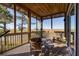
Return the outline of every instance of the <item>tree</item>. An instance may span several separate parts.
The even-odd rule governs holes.
[[[0,19],[3,19],[3,16],[4,18],[5,16],[4,20],[5,19],[9,21],[7,22],[11,22],[12,20],[12,16],[5,6],[0,5],[0,14],[2,17],[1,16]]]
[[[1,5],[0,6],[0,23],[4,24],[4,27],[0,27],[3,28],[3,30],[6,25],[6,23],[10,23],[12,20],[12,16],[5,6]],[[4,20],[4,21],[3,22],[3,20]]]
[[[22,20],[20,21],[22,22],[17,25],[19,30],[21,30],[22,31],[24,27],[22,26],[24,25],[28,22],[26,22],[27,19],[22,11],[21,13],[20,11],[20,15],[22,16],[17,15],[16,17],[18,20]]]

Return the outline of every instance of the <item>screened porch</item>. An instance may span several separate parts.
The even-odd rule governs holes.
[[[71,56],[75,55],[75,47],[76,31],[76,17],[75,4],[57,3],[49,3],[51,4],[45,3],[40,3],[42,4],[38,3],[27,3],[21,4],[23,3],[17,4],[9,4],[3,3],[5,4],[0,4],[0,55],[17,56]]]

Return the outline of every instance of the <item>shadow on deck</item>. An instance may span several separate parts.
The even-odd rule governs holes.
[[[63,47],[57,47],[53,48],[52,54],[53,52],[52,56],[66,56],[67,54],[66,47],[65,46]],[[10,55],[8,56],[31,56],[31,53],[29,52],[24,52],[26,53],[22,53]],[[34,56],[39,56],[38,55],[37,53],[36,52]],[[48,56],[50,56],[49,54]],[[73,51],[73,48],[72,49]],[[46,56],[47,56],[47,55],[46,54]],[[37,55],[36,55],[36,54],[37,54]]]

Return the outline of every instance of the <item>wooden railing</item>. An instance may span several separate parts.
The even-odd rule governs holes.
[[[11,33],[7,34],[1,37],[0,38],[0,53],[2,53],[6,51],[14,48],[28,42],[28,33],[24,32],[26,33],[15,33],[17,34]]]
[[[0,38],[0,53],[2,53],[6,51],[10,50],[17,47],[26,43],[28,43],[28,32],[25,32],[21,33],[9,33],[1,37]],[[31,34],[31,38],[38,37],[40,36],[39,33],[40,32],[32,31]]]

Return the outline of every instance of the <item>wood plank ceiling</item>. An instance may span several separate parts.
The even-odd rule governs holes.
[[[67,9],[68,5],[69,4],[63,3],[27,3],[23,4],[17,4],[24,9],[27,9],[38,15],[42,17],[50,16],[62,13],[65,13]]]
[[[37,18],[41,17],[46,18],[50,18],[50,16],[56,17],[60,17],[65,15],[64,14],[67,10],[69,4],[67,3],[20,3],[18,4],[16,3],[17,6],[21,8],[18,10],[22,9],[26,11],[26,12],[29,11],[31,12],[34,17],[35,17],[35,15],[39,17]],[[8,4],[6,5],[10,5],[12,4]]]

